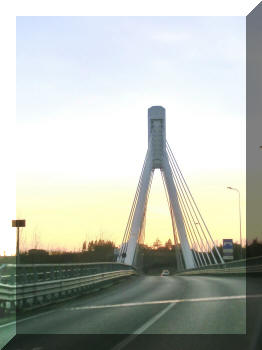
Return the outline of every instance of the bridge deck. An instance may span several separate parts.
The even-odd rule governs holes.
[[[157,276],[137,276],[100,293],[72,301],[33,316],[17,322],[17,334],[38,334],[37,338],[30,336],[24,344],[34,343],[36,347],[48,334],[131,334],[120,341],[115,349],[133,349],[132,344],[138,334],[246,334],[246,277],[180,276],[161,277]],[[257,295],[250,299],[251,303],[258,304],[262,297],[261,278],[257,277],[252,280],[252,293]],[[256,311],[252,315],[252,323],[256,324],[260,313]],[[12,341],[6,350],[13,349]],[[7,331],[11,326],[2,327]],[[256,329],[252,326],[252,332],[256,333]],[[211,348],[215,350],[215,345]],[[21,350],[25,349],[20,346]]]

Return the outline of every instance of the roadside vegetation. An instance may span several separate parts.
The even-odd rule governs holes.
[[[48,250],[38,248],[30,249],[21,253],[20,258],[22,263],[29,264],[40,263],[78,263],[101,262],[105,262],[116,261],[116,246],[113,241],[100,239],[88,242],[84,241],[78,251],[70,251],[54,250],[46,251]],[[170,239],[164,244],[157,238],[152,246],[144,245],[140,245],[140,257],[145,272],[153,268],[164,267],[172,267],[176,268],[176,264],[177,260],[176,255],[181,253],[180,245],[174,246]],[[249,258],[249,257],[262,256],[262,242],[255,239],[242,249],[242,256]],[[0,256],[0,264],[7,263],[15,263],[15,256]],[[240,244],[234,244],[234,260],[240,260]],[[219,246],[218,249],[222,256],[222,246]]]

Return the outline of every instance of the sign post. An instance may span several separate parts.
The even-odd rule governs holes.
[[[119,254],[119,250],[120,252],[119,248],[115,247],[114,250],[114,261],[117,261],[117,258]]]
[[[223,239],[223,259],[226,260],[232,260],[234,259],[233,252],[233,240],[231,239]]]
[[[19,244],[20,240],[19,233],[19,228],[21,227],[25,227],[25,220],[12,220],[12,227],[16,227],[17,229],[16,246],[16,264],[19,264],[20,262],[20,255]]]

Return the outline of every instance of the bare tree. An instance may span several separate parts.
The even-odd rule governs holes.
[[[165,247],[169,250],[173,249],[172,248],[172,242],[170,238],[169,238],[167,242],[165,243]]]
[[[153,244],[153,248],[157,250],[158,248],[162,246],[162,244],[160,240],[158,239],[160,238],[156,238],[155,242]]]
[[[27,248],[27,243],[26,230],[25,232],[24,228],[21,228],[19,236],[19,240],[20,250],[21,253],[25,253]]]
[[[32,244],[31,245],[33,249],[38,249],[40,244],[40,235],[36,230],[33,234],[32,240]]]

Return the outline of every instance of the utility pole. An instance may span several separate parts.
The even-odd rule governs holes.
[[[242,259],[242,238],[241,221],[241,208],[240,193],[239,189],[231,187],[226,187],[229,189],[236,191],[238,194],[238,205],[239,217],[240,233],[240,259]]]

